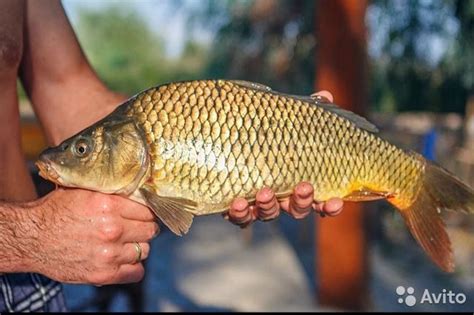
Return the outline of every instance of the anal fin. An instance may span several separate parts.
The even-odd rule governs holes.
[[[192,201],[186,199],[171,197],[166,197],[156,194],[151,187],[145,186],[139,189],[145,200],[156,216],[176,235],[181,236],[189,231],[189,229],[192,224],[194,215],[186,210],[194,208],[197,205]]]
[[[369,189],[364,187],[364,188],[352,192],[348,195],[347,195],[342,199],[345,201],[360,202],[367,201],[371,201],[390,198],[392,198],[395,196],[391,193],[382,191],[377,191]]]

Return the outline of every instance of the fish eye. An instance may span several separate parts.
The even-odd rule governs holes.
[[[85,140],[81,139],[76,142],[74,146],[74,152],[77,156],[82,157],[89,153],[89,146],[88,144]]]

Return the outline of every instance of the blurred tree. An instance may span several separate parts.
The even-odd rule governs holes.
[[[371,98],[374,109],[383,111],[426,110],[449,112],[463,112],[467,96],[473,85],[473,67],[474,47],[473,41],[474,25],[474,2],[459,0],[438,1],[432,0],[421,1],[413,0],[388,1],[380,0],[373,0],[369,8],[368,23],[372,38],[371,81],[372,94]]]
[[[222,78],[245,79],[266,84],[277,90],[298,94],[312,93],[317,60],[314,56],[317,42],[313,34],[315,1],[265,0],[209,0],[196,5],[183,1],[172,2],[175,10],[187,9],[188,24],[185,48],[179,58],[171,59],[165,55],[163,40],[145,22],[132,5],[109,5],[101,10],[80,8],[77,30],[78,36],[89,58],[101,77],[113,88],[128,93],[135,93],[151,86],[170,81],[200,78]],[[400,0],[396,1],[372,0],[369,6],[367,20],[370,33],[369,49],[370,55],[370,101],[373,110],[383,111],[428,110],[450,112],[463,112],[468,94],[473,90],[474,74],[474,1],[452,0],[441,1],[433,0]],[[206,46],[194,39],[193,34],[204,28],[214,34],[211,44]]]
[[[452,48],[448,53],[442,63],[442,66],[445,70],[450,78],[456,78],[456,81],[460,80],[460,86],[471,94],[474,94],[474,1],[455,0],[453,5],[455,14],[459,24],[459,30],[455,41]]]
[[[144,22],[133,9],[115,6],[110,6],[105,10],[95,10],[79,7],[79,18],[76,30],[79,39],[92,65],[107,84],[113,88],[128,93],[135,93],[160,81],[162,73],[166,72],[166,64],[163,59],[163,46],[160,39],[152,33]]]
[[[197,8],[193,18],[189,24],[216,29],[216,34],[206,70],[206,76],[213,78],[222,78],[243,79],[262,83],[268,85],[277,90],[306,94],[312,92],[314,80],[314,55],[315,51],[314,28],[314,1],[265,0],[253,1],[218,1],[212,0]]]

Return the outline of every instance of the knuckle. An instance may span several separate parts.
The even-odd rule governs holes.
[[[276,219],[280,214],[280,210],[277,208],[273,208],[266,211],[260,211],[258,216],[261,221],[268,221]]]
[[[296,219],[302,219],[306,217],[310,214],[311,210],[311,208],[303,208],[293,207],[292,210],[291,215]]]
[[[100,230],[100,234],[102,239],[105,241],[111,241],[113,242],[119,240],[123,233],[123,227],[119,224],[112,222],[107,222],[102,225],[102,226]]]
[[[102,195],[98,197],[98,199],[99,207],[103,214],[104,213],[109,213],[113,212],[114,204],[111,197]]]
[[[106,247],[102,247],[99,251],[98,258],[99,256],[99,261],[108,265],[112,264],[116,259],[117,257],[117,255],[113,247],[109,246],[104,246]]]
[[[295,200],[295,209],[301,212],[305,212],[311,209],[312,203],[312,199],[307,198],[303,199]]]

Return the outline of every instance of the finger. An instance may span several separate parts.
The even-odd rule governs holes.
[[[249,205],[247,200],[243,198],[236,198],[232,203],[229,210],[227,214],[228,218],[229,221],[233,223],[238,225],[246,223],[252,220],[252,213],[250,212]]]
[[[324,202],[322,202],[315,201],[312,206],[316,213],[320,215],[320,217],[324,218],[326,216],[326,212],[324,210]]]
[[[148,222],[138,221],[126,220],[121,240],[125,242],[147,242],[149,241],[158,235],[160,231],[159,226],[157,222]]]
[[[254,217],[264,221],[270,220],[275,218],[280,215],[280,210],[278,202],[276,197],[272,190],[268,188],[264,188],[257,192],[256,199],[256,205],[254,215]]]
[[[343,208],[343,200],[340,198],[332,198],[330,199],[324,203],[323,208],[323,212],[330,216],[335,216],[341,213]]]
[[[256,204],[259,204],[260,207],[264,207],[265,209],[270,208],[265,206],[269,204],[270,204],[276,199],[275,195],[271,189],[267,187],[264,187],[257,192],[256,197]]]
[[[152,211],[147,207],[143,205],[133,202],[133,204],[129,203],[123,204],[123,206],[119,208],[121,209],[120,214],[123,218],[131,220],[146,221],[144,222],[156,221],[156,218]]]
[[[245,223],[251,223],[257,220],[258,218],[259,213],[260,209],[255,205],[250,205],[249,208],[250,216],[250,220],[247,220],[249,221]]]
[[[328,99],[328,101],[332,103],[334,99],[332,94],[328,91],[326,90],[323,90],[319,91],[313,94],[316,95],[321,96],[327,99]]]
[[[113,279],[109,284],[116,284],[133,283],[138,282],[143,279],[144,273],[144,268],[142,263],[138,263],[136,264],[125,264],[120,266],[118,271]]]
[[[314,190],[311,184],[307,182],[300,182],[295,188],[294,192],[290,198],[289,209],[291,214],[294,218],[299,219],[306,217],[313,209],[312,204],[313,206]]]
[[[325,211],[323,210],[324,202],[322,202],[314,201],[312,205],[312,206],[315,211],[315,212],[319,213]]]
[[[255,205],[251,205],[247,207],[248,214],[249,215],[245,218],[246,219],[237,224],[242,228],[244,228],[248,226],[252,223],[257,220],[258,214],[258,207]]]
[[[280,200],[280,208],[286,212],[290,214],[291,214],[290,211],[290,198],[285,198]]]
[[[150,246],[149,243],[143,242],[138,242],[139,245],[141,249],[141,253],[139,261],[137,260],[139,255],[138,254],[138,249],[135,242],[131,242],[129,243],[125,243],[123,246],[121,255],[117,258],[117,261],[121,264],[136,264],[141,261],[143,261],[148,258],[150,250]]]

